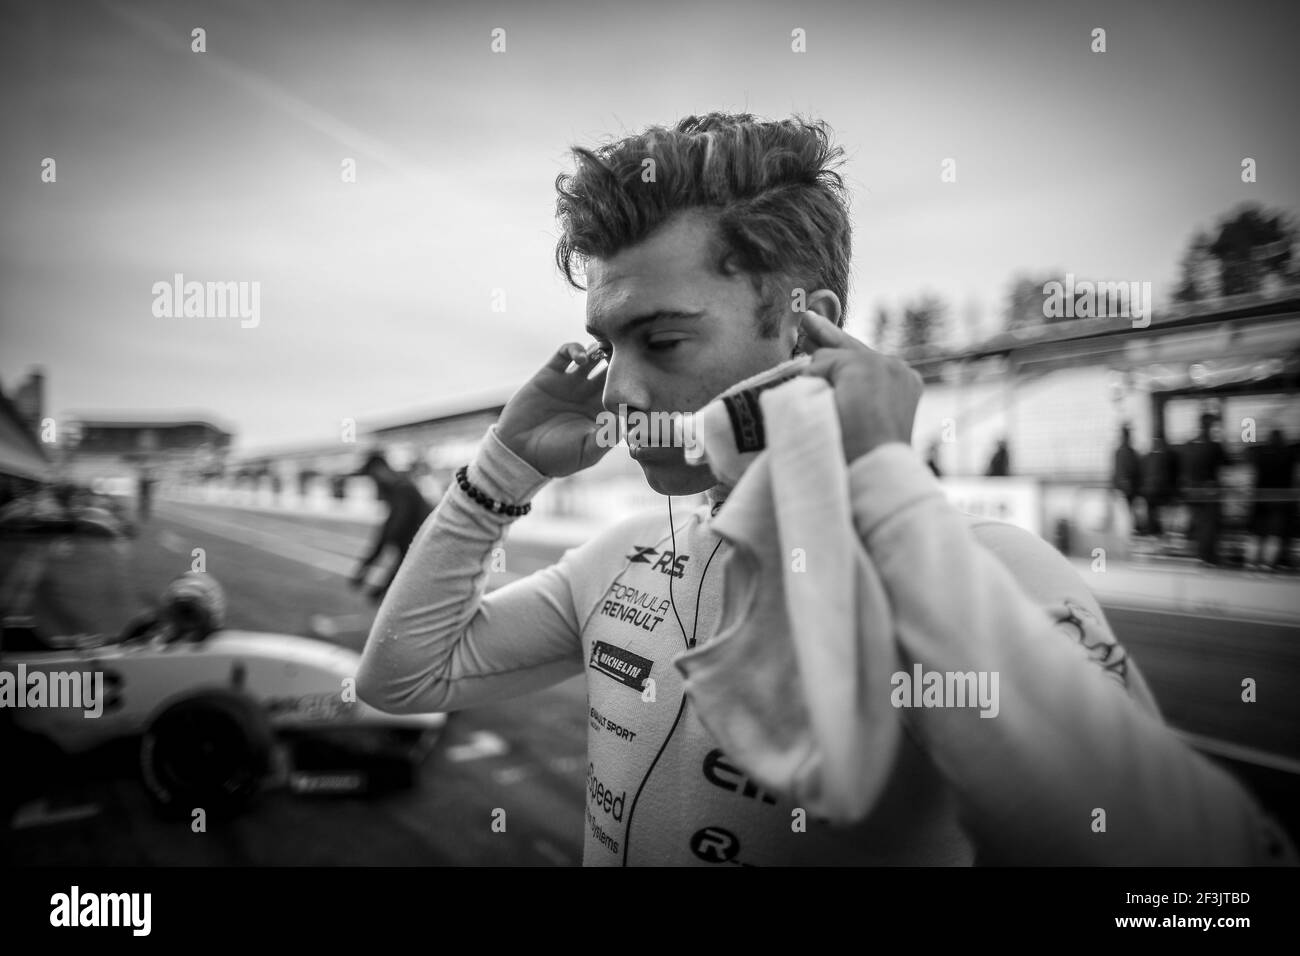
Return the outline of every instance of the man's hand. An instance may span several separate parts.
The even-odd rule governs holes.
[[[803,374],[824,377],[834,389],[846,459],[850,463],[882,444],[898,441],[910,445],[913,423],[922,388],[922,378],[903,362],[877,352],[851,336],[816,312],[804,312],[801,324],[804,351],[812,355],[812,363]]]
[[[596,417],[602,410],[601,398],[605,380],[605,368],[587,380],[600,360],[577,343],[567,343],[508,401],[497,423],[498,437],[508,448],[542,475],[555,478],[570,475],[593,465],[610,450],[597,444],[598,423]]]
[[[366,580],[368,567],[363,565],[357,569],[349,579],[349,585],[354,589],[358,589],[364,586]]]

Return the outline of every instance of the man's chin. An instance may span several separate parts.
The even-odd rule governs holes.
[[[651,489],[662,495],[683,496],[703,492],[717,485],[717,480],[705,465],[690,465],[686,463],[680,449],[675,449],[676,455],[649,455],[638,458],[637,462],[642,468],[647,482]]]

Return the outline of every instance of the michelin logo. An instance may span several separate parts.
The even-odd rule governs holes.
[[[614,679],[638,691],[642,690],[646,679],[649,675],[654,662],[624,649],[601,641],[593,643],[589,667]]]

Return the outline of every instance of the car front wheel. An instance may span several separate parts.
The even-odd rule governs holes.
[[[259,790],[272,764],[273,738],[266,720],[252,702],[235,694],[211,692],[191,697],[174,704],[156,718],[144,735],[141,745],[141,770],[146,785],[158,808],[166,814],[188,815],[201,808],[211,817],[230,817],[242,810]]]

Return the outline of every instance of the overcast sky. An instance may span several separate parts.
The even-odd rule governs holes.
[[[1159,302],[1190,233],[1244,200],[1294,209],[1300,194],[1295,107],[1294,15],[1286,3],[716,3],[627,3],[619,13],[589,1],[446,4],[243,0],[235,2],[38,2],[0,6],[0,385],[10,392],[31,364],[47,369],[47,413],[204,410],[236,427],[242,448],[337,437],[341,417],[374,421],[522,381],[560,341],[582,338],[584,298],[554,270],[554,177],[570,167],[567,148],[715,109],[825,118],[848,153],[855,249],[849,328],[865,336],[873,309],[934,290],[990,334],[1009,279],[1023,269],[1152,282]],[[261,282],[260,320],[155,317],[152,286],[178,273],[188,280]],[[1241,183],[1241,158],[1257,159],[1258,183]],[[1092,28],[1106,28],[1106,53],[1090,52]],[[357,183],[341,182],[343,158],[356,158]],[[205,28],[207,53],[191,52],[192,28]],[[941,183],[941,162],[956,159],[957,182]],[[491,30],[505,29],[506,53],[491,53]],[[807,53],[791,52],[793,29],[806,30]],[[45,157],[56,160],[57,182],[40,181]],[[494,289],[505,290],[505,312],[492,311]]]

